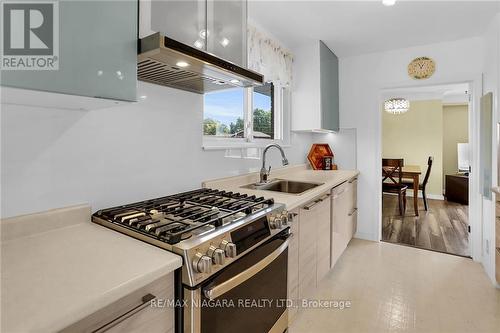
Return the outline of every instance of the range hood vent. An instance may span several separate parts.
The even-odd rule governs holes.
[[[246,87],[259,86],[264,83],[264,76],[217,57],[164,36],[159,32],[139,40],[138,69],[137,73],[139,80],[189,91],[202,94],[208,92],[227,89],[234,87]]]

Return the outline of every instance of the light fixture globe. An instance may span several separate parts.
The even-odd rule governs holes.
[[[389,113],[392,114],[400,114],[405,113],[409,110],[410,106],[410,101],[404,98],[392,98],[390,99],[385,101],[384,104],[384,110]]]
[[[391,6],[395,5],[396,1],[397,0],[384,0],[382,1],[383,5],[387,6]]]

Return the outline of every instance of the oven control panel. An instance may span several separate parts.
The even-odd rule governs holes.
[[[185,264],[183,266],[183,283],[194,286],[231,263],[247,252],[251,250],[277,233],[288,227],[289,218],[288,214],[283,205],[279,205],[271,211],[263,214],[259,214],[250,219],[246,218],[239,222],[222,227],[221,229],[202,237],[202,241],[187,249],[174,251],[183,255]],[[195,241],[183,244],[187,247]]]

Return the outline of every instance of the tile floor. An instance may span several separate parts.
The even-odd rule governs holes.
[[[353,239],[335,267],[319,285],[314,298],[321,299],[351,300],[352,304],[351,308],[342,310],[334,309],[303,309],[295,318],[288,333],[355,332],[421,332],[425,333],[438,332],[500,332],[500,290],[494,287],[479,264],[465,258],[393,244],[372,242]]]

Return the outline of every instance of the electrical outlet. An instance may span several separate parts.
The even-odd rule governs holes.
[[[486,250],[485,248],[486,254],[489,254],[489,241],[487,238],[485,241],[486,245],[485,243],[486,247]]]

